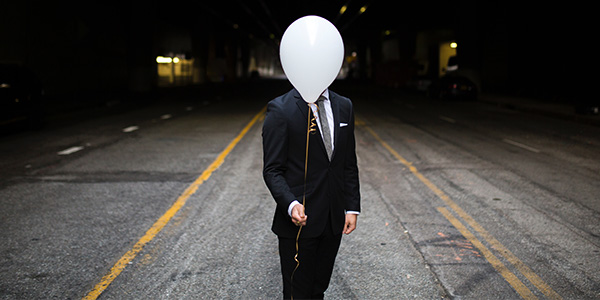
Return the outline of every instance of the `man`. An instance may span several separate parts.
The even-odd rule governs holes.
[[[277,204],[272,226],[272,230],[278,237],[283,283],[284,299],[322,299],[329,284],[342,233],[349,234],[356,228],[357,218],[360,211],[360,200],[358,170],[355,149],[354,124],[354,115],[352,103],[349,99],[326,89],[321,96],[324,100],[309,104],[303,100],[297,90],[293,90],[269,102],[262,132],[263,140],[264,164],[263,174],[265,182]],[[314,132],[307,134],[309,119],[314,117],[317,125]],[[298,245],[298,263],[294,259]],[[301,227],[300,235],[297,242],[298,231]],[[324,140],[323,135],[329,138]]]

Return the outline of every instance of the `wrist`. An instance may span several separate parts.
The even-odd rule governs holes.
[[[291,216],[292,210],[295,205],[300,204],[297,200],[293,200],[295,201],[292,201],[288,207],[287,213],[288,211],[288,216],[292,217]]]

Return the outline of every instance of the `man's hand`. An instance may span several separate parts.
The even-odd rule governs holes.
[[[307,217],[305,214],[304,210],[304,206],[301,204],[297,204],[292,208],[291,215],[291,219],[293,223],[297,226],[304,226],[306,225]]]
[[[345,223],[343,233],[345,234],[349,234],[356,229],[357,221],[357,214],[355,214],[347,213],[345,216]]]

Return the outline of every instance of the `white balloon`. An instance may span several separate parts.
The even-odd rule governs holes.
[[[314,103],[336,78],[342,66],[344,54],[344,45],[340,34],[336,27],[329,21],[319,16],[305,16],[294,21],[284,32],[280,45],[280,57],[284,73],[290,82],[296,89],[307,103]]]

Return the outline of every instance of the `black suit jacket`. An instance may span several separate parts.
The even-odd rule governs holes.
[[[305,213],[308,217],[306,226],[302,230],[302,237],[315,237],[322,233],[329,217],[334,233],[342,233],[345,220],[345,211],[360,211],[360,198],[358,172],[355,148],[354,125],[354,115],[352,101],[329,90],[329,94],[334,120],[334,150],[331,161],[328,160],[324,144],[318,126],[315,133],[309,134],[308,163],[306,181]],[[272,227],[273,232],[281,237],[295,238],[299,228],[293,224],[287,211],[291,201],[298,200],[301,204],[304,190],[304,173],[307,127],[309,107],[296,90],[291,91],[269,102],[262,132],[263,140],[264,167],[263,174],[265,182],[277,204]]]

